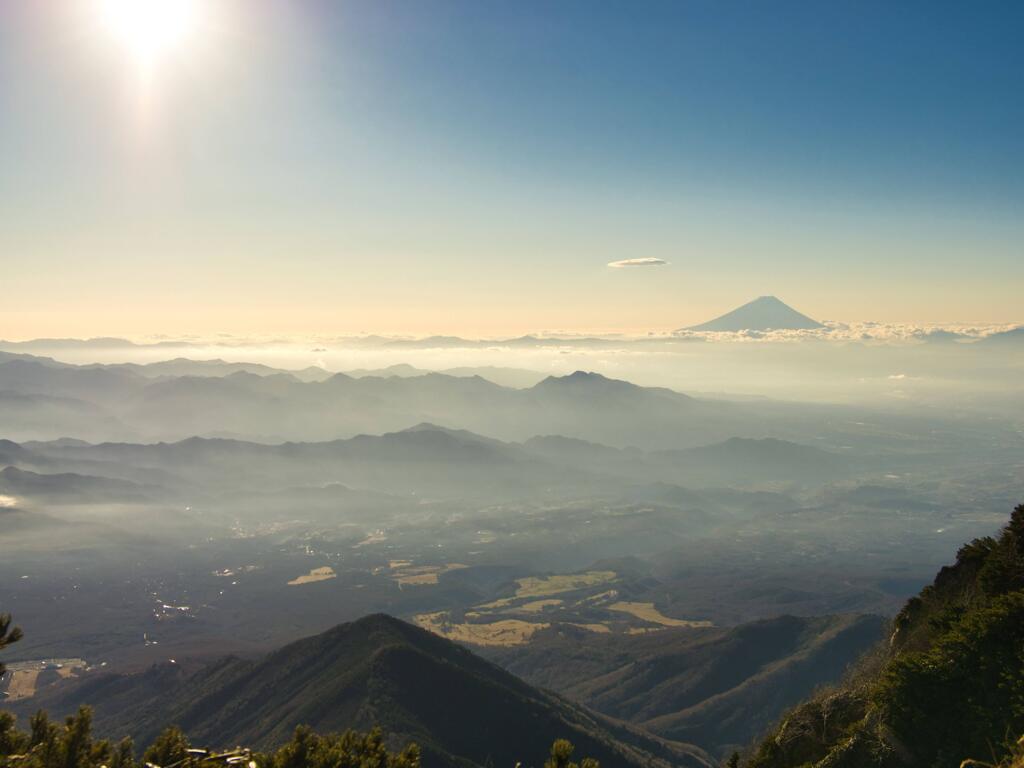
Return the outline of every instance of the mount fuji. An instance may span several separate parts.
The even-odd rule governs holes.
[[[732,311],[705,323],[685,329],[692,331],[731,332],[746,330],[766,331],[773,330],[804,330],[824,328],[822,324],[796,311],[774,296],[762,296]]]

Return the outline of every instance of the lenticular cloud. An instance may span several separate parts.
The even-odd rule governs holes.
[[[621,260],[617,261],[609,262],[607,266],[613,268],[637,267],[646,266],[660,266],[670,263],[662,259],[650,257],[634,258]]]

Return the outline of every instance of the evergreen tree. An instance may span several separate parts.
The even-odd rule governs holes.
[[[39,711],[30,718],[30,751],[37,759],[38,764],[46,767],[58,765],[60,750],[60,735],[59,728],[49,720],[47,713],[43,711]]]
[[[379,727],[364,734],[351,730],[340,733],[319,734],[306,726],[297,727],[290,741],[273,753],[249,755],[248,751],[242,750],[219,754],[190,749],[190,743],[180,727],[172,726],[164,730],[144,753],[144,764],[165,768],[229,768],[238,755],[242,755],[243,768],[254,765],[260,768],[421,768],[420,749],[412,743],[398,752],[390,752]],[[15,727],[15,717],[9,713],[0,712],[0,768],[140,768],[134,757],[132,740],[127,737],[114,745],[104,740],[94,741],[92,734],[92,711],[84,706],[61,726],[54,724],[42,710],[30,719],[30,734],[20,733]],[[600,768],[599,762],[591,757],[572,762],[574,747],[571,742],[561,739],[554,742],[543,768]]]
[[[109,768],[136,768],[136,764],[134,758],[134,747],[131,738],[126,737],[120,741],[113,750],[110,761]]]
[[[301,725],[295,732],[291,741],[276,752],[267,764],[269,768],[420,768],[420,752],[418,746],[411,744],[397,754],[387,751],[381,731],[376,728],[364,734],[349,730],[343,733],[320,735]]]
[[[544,768],[600,768],[599,762],[592,758],[585,758],[578,764],[571,761],[571,757],[574,750],[574,745],[566,739],[558,739],[552,745],[549,758],[544,764]]]
[[[28,738],[15,729],[16,719],[10,712],[0,712],[0,758],[23,752],[28,746]]]
[[[188,750],[191,746],[187,738],[180,728],[176,726],[170,726],[164,730],[144,753],[143,761],[159,766],[167,766],[184,761],[188,756]]]
[[[16,642],[22,638],[22,631],[18,627],[11,628],[12,618],[10,614],[0,613],[0,650]],[[0,662],[0,676],[6,671],[4,665]]]

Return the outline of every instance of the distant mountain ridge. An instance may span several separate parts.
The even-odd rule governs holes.
[[[1003,344],[1010,345],[1024,343],[1024,325],[1018,327],[992,334],[983,338],[982,343],[993,345]]]
[[[668,389],[645,387],[583,371],[560,377],[551,376],[524,390],[500,386],[477,375],[457,376],[433,373],[409,377],[353,377],[338,373],[318,381],[319,373],[307,370],[305,382],[291,374],[258,375],[259,368],[211,365],[227,375],[156,375],[126,366],[97,367],[54,364],[34,359],[0,359],[0,415],[9,412],[5,437],[23,440],[49,440],[70,435],[95,442],[114,441],[178,440],[194,435],[231,435],[268,442],[330,440],[340,436],[398,430],[419,422],[441,423],[505,439],[525,439],[546,430],[614,445],[618,442],[668,448],[710,442],[736,434],[741,423],[750,421],[749,406],[699,400]],[[50,416],[56,407],[67,413],[58,426]],[[170,370],[191,370],[177,362]]]
[[[238,479],[253,492],[275,492],[285,488],[315,490],[337,482],[362,491],[423,494],[443,498],[453,493],[487,496],[498,490],[520,497],[531,493],[531,488],[617,492],[623,483],[686,483],[707,488],[722,484],[756,485],[767,481],[816,485],[845,475],[857,459],[786,441],[733,438],[721,443],[686,450],[648,451],[615,448],[560,436],[534,437],[522,443],[506,442],[464,430],[423,423],[394,432],[329,441],[268,444],[235,439],[194,437],[170,443],[89,443],[77,440],[19,443],[0,440],[0,488],[45,504],[82,493],[84,498],[114,502],[146,498],[177,498],[182,487],[215,495]]]
[[[793,309],[774,296],[762,296],[746,304],[719,317],[699,325],[689,327],[684,330],[711,332],[738,332],[746,330],[757,331],[786,330],[810,330],[824,328],[824,325]]]
[[[545,377],[543,373],[527,369],[499,366],[464,366],[434,370],[421,368],[403,363],[376,369],[353,369],[344,371],[345,375],[353,378],[380,377],[396,377],[409,378],[421,376],[431,373],[437,373],[454,377],[465,378],[478,376],[501,386],[522,389],[533,386]]]
[[[70,473],[54,474],[43,474],[22,470],[14,466],[7,466],[0,470],[0,492],[16,496],[27,495],[45,499],[51,503],[62,502],[80,504],[89,503],[94,500],[128,502],[141,502],[149,499],[150,495],[145,487],[128,481]]]

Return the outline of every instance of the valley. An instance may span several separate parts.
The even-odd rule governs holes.
[[[543,380],[544,405],[515,389],[490,402],[490,419],[521,419],[524,407],[570,412],[585,402],[603,403],[580,416],[592,429],[586,439],[546,433],[512,441],[425,420],[400,430],[325,441],[266,442],[218,437],[142,442],[94,442],[68,438],[1,441],[0,603],[31,631],[8,660],[12,670],[0,687],[7,704],[25,713],[42,704],[59,714],[110,686],[178,685],[229,655],[248,665],[284,646],[382,612],[488,658],[526,680],[663,743],[640,750],[680,750],[712,763],[747,743],[818,686],[835,680],[883,634],[885,623],[948,557],[951,543],[995,529],[1021,487],[1024,444],[1012,428],[964,414],[944,424],[941,440],[910,412],[879,429],[880,413],[808,405],[785,429],[786,438],[735,436],[689,447],[693,434],[666,448],[664,430],[641,425],[680,419],[705,431],[710,413],[723,430],[773,430],[771,408],[707,403],[590,374]],[[422,403],[473,401],[474,380],[404,372],[403,393],[425,386]],[[184,389],[180,406],[219,419],[222,403],[205,395],[218,379],[159,378]],[[43,367],[41,389],[88,387],[93,374],[73,366]],[[298,396],[279,371],[245,372],[244,386],[254,392],[276,387],[285,402]],[[593,439],[621,422],[629,413],[640,446],[603,445]],[[98,726],[111,732],[135,726],[100,707]],[[38,658],[79,658],[59,674],[42,672]],[[409,417],[437,418],[436,404]],[[628,729],[613,738],[638,745]],[[152,722],[172,715],[157,708]]]

